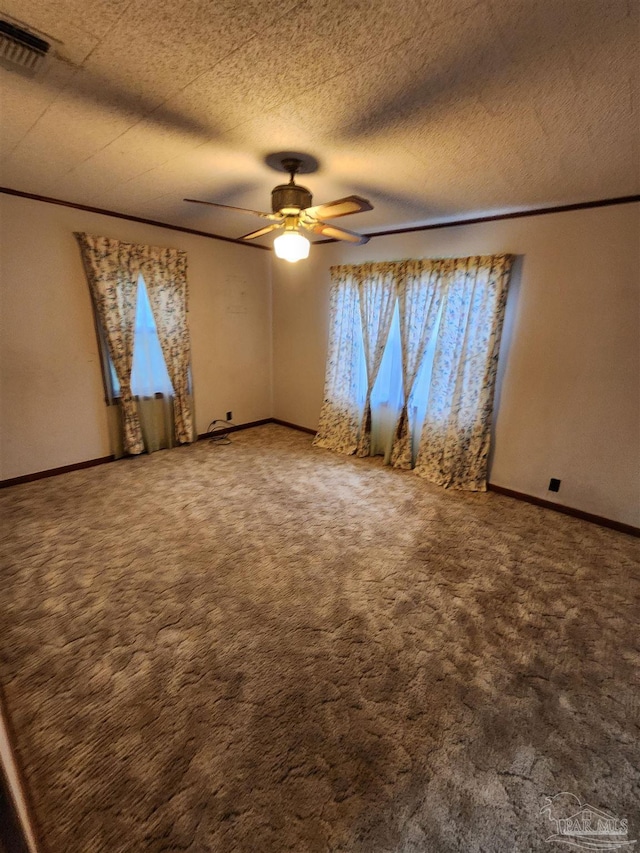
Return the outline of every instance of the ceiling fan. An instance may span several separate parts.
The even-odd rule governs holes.
[[[290,179],[288,183],[275,186],[271,193],[272,207],[271,213],[194,199],[183,200],[251,214],[271,221],[271,224],[242,236],[240,240],[252,240],[274,231],[283,229],[284,233],[278,236],[274,242],[274,248],[277,256],[293,262],[308,257],[310,241],[300,233],[300,229],[323,235],[330,238],[360,244],[368,242],[367,236],[329,224],[323,220],[372,210],[373,206],[367,200],[355,195],[312,207],[312,194],[308,189],[295,183],[296,173],[303,171],[313,171],[317,163],[311,158],[301,159],[305,155],[291,156],[269,155],[267,163],[277,169],[289,173]]]

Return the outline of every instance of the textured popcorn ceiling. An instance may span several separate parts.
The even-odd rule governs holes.
[[[1,112],[0,183],[8,187],[235,237],[259,227],[259,219],[184,203],[183,196],[269,210],[271,188],[281,177],[262,163],[266,153],[283,149],[308,151],[320,160],[320,171],[304,178],[318,203],[355,192],[370,199],[376,209],[341,221],[346,227],[367,231],[471,215],[591,200],[640,193],[639,140],[639,2],[631,0],[293,0],[3,0],[3,11],[62,42],[60,55],[39,78],[30,79],[0,67]]]

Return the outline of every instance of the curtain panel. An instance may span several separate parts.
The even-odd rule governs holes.
[[[372,263],[361,265],[357,268],[356,276],[358,284],[363,346],[367,377],[367,385],[356,453],[361,457],[370,455],[371,445],[371,395],[377,378],[390,329],[397,297],[396,266],[392,263]]]
[[[398,295],[404,395],[404,402],[395,429],[391,454],[391,465],[401,469],[413,468],[412,447],[408,409],[429,341],[434,331],[440,309],[442,294],[445,286],[444,275],[445,262],[438,260],[431,261],[411,260],[404,263],[398,272]]]
[[[415,472],[433,483],[462,490],[485,491],[486,486],[491,424],[499,348],[513,257],[508,254],[454,259],[445,262],[447,284],[443,299],[442,316],[438,333],[426,414],[422,429]]]
[[[371,397],[386,346],[396,302],[399,310],[402,363],[403,405],[395,427],[390,461],[396,468],[413,468],[412,436],[409,421],[409,408],[430,341],[435,350],[427,399],[427,409],[420,436],[415,467],[416,474],[444,486],[469,490],[485,490],[497,363],[512,257],[505,254],[454,259],[429,259],[336,266],[331,268],[329,351],[323,403],[315,445],[345,454],[370,455]],[[359,380],[361,359],[366,363],[366,393],[362,395]]]
[[[331,267],[330,313],[330,323],[325,387],[317,434],[313,442],[315,446],[346,454],[353,454],[357,449],[361,416],[361,407],[359,399],[359,365],[362,331],[360,316],[360,300],[357,279],[349,267]]]
[[[131,391],[131,384],[138,274],[143,274],[162,350],[174,391],[173,403],[176,442],[187,443],[193,440],[193,420],[189,396],[190,340],[186,317],[188,300],[186,273],[186,253],[179,250],[145,246],[79,232],[75,234],[79,244],[98,320],[120,387],[120,406],[122,414],[122,443],[125,454],[137,454],[143,452],[145,445],[140,419],[138,404]]]
[[[186,272],[187,264],[186,253],[173,249],[146,247],[146,254],[141,269],[145,281],[162,351],[174,391],[173,401],[176,439],[178,443],[190,443],[193,439],[193,420],[189,400],[190,338],[187,322],[188,291]]]
[[[96,313],[120,387],[124,451],[130,454],[142,453],[144,447],[136,403],[130,385],[133,354],[139,256],[136,246],[107,238],[90,236],[84,233],[75,233],[79,243]]]

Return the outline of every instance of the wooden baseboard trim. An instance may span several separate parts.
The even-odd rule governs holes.
[[[220,428],[214,431],[202,433],[198,435],[198,440],[204,440],[209,439],[224,433],[235,432],[267,424],[272,423],[272,418],[265,418],[253,422],[249,422],[241,424],[230,424],[227,427],[227,422],[221,422]]]
[[[316,430],[285,421],[277,418],[267,418],[256,421],[238,425],[232,425],[226,426],[225,422],[221,422],[219,430],[212,432],[203,433],[198,436],[198,440],[205,440],[221,433],[232,432],[268,424],[276,424],[312,435],[316,436]]]
[[[488,482],[487,489],[496,493],[574,517],[636,537],[640,537],[640,528],[530,495],[497,485]],[[0,488],[4,488],[83,469],[89,468],[115,461],[114,455],[97,458],[0,481]],[[235,432],[273,423],[311,435],[317,435],[315,430],[277,418],[266,418],[242,424],[234,424],[221,428],[221,432]],[[220,432],[207,432],[198,435],[198,440],[210,439]]]
[[[111,455],[62,466],[57,468],[49,469],[0,481],[0,488],[4,488],[58,475],[77,470],[93,467],[114,461],[115,457]]]
[[[640,528],[570,507],[493,484],[487,483],[488,490],[538,506],[574,517],[636,537],[640,537]]]
[[[302,426],[292,423],[276,418],[272,418],[271,421],[272,423],[283,426],[306,433],[314,436],[318,433],[316,430]]]
[[[115,457],[110,455],[55,468],[45,470],[24,475],[18,477],[5,479],[0,481],[0,488],[4,488],[79,470],[93,467],[115,461]],[[267,418],[262,420],[236,425],[230,425],[225,431],[232,432],[266,424],[273,422],[271,418]],[[199,440],[212,437],[215,433],[204,433],[197,436]]]

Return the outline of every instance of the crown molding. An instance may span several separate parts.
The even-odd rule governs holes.
[[[207,232],[127,214],[68,201],[26,192],[6,187],[0,187],[0,193],[79,210],[120,219],[163,228],[170,230],[227,242],[255,249],[259,249],[272,252],[271,247],[252,243]]]
[[[478,224],[489,222],[536,216],[624,204],[640,202],[640,195],[629,195],[620,197],[568,204],[550,207],[530,209],[500,214],[481,216],[457,220],[405,227],[394,228],[376,232],[370,232],[363,235],[371,239],[398,234],[409,233]],[[321,240],[315,241],[313,245],[341,242],[333,238],[328,238]]]
[[[640,202],[640,194],[540,208],[536,208],[501,214],[488,215],[421,225],[394,228],[363,234],[370,240],[379,237],[479,224],[490,222],[529,217]],[[255,249],[272,252],[272,247],[245,241],[216,234],[109,210],[26,192],[12,188],[0,187],[0,193],[19,197],[140,223],[175,231],[227,242]],[[312,241],[313,246],[341,242],[333,238]]]

